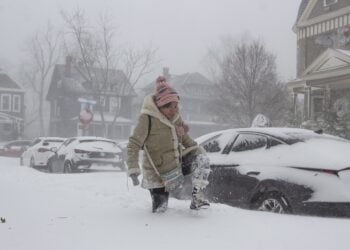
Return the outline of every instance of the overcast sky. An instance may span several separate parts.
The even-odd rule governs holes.
[[[61,9],[68,11],[79,8],[84,10],[87,15],[93,19],[100,13],[107,12],[113,15],[124,41],[129,42],[135,46],[140,46],[151,43],[159,48],[158,55],[162,61],[156,74],[160,74],[163,66],[169,67],[172,74],[179,74],[197,71],[205,73],[201,62],[208,48],[218,41],[221,35],[231,35],[238,38],[247,33],[254,37],[261,38],[266,44],[269,50],[277,56],[278,71],[283,79],[287,80],[295,77],[296,59],[296,37],[292,30],[299,5],[301,0],[0,0],[0,67],[12,72],[20,61],[21,51],[26,38],[39,29],[44,27],[48,20],[60,26],[62,22],[59,13]]]

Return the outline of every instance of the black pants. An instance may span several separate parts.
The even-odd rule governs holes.
[[[149,189],[151,194],[152,202],[152,212],[154,213],[159,212],[163,212],[167,209],[169,196],[169,192],[167,192],[166,193],[165,188],[156,188],[152,189]]]

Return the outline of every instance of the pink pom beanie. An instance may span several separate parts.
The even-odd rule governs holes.
[[[156,81],[156,92],[154,96],[154,99],[157,107],[161,107],[171,102],[179,102],[179,98],[178,94],[166,81],[165,77],[161,76],[159,76]]]

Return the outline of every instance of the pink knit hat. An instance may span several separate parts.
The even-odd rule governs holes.
[[[159,76],[156,81],[156,92],[154,96],[155,102],[157,106],[157,107],[161,107],[171,102],[179,102],[179,97],[177,92],[166,82],[166,78],[162,76]]]

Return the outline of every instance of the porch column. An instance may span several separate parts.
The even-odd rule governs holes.
[[[297,101],[298,93],[294,92],[293,93],[293,101],[292,99],[293,103],[293,111],[294,119],[296,119],[297,115]]]
[[[309,121],[312,117],[312,88],[310,87],[309,86],[307,90],[308,94],[308,119]]]
[[[331,90],[329,84],[327,84],[324,90],[324,112],[328,112],[330,108],[331,98]]]
[[[304,121],[309,120],[311,116],[311,87],[305,87],[304,96]]]

